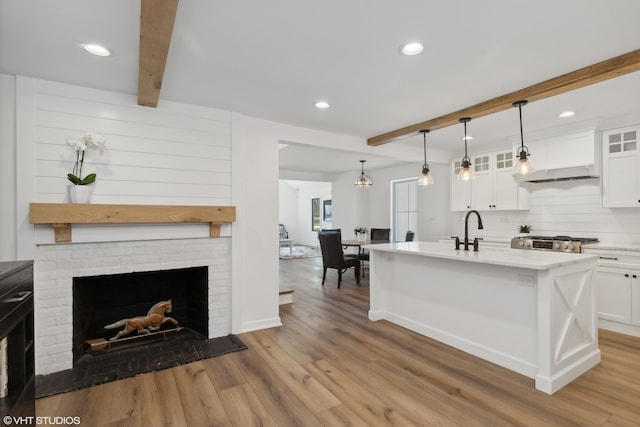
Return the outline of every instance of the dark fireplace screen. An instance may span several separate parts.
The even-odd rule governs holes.
[[[208,267],[199,267],[108,275],[77,277],[73,279],[73,359],[74,366],[87,350],[86,340],[104,338],[108,340],[116,335],[123,328],[107,330],[104,327],[120,320],[146,315],[150,308],[160,301],[172,300],[172,312],[166,314],[179,322],[180,327],[190,328],[208,338]],[[161,330],[176,327],[170,322],[162,326]]]

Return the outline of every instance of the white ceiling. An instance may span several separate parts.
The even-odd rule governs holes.
[[[481,1],[449,0],[366,0],[307,2],[296,0],[248,1],[180,0],[160,100],[170,100],[225,109],[278,122],[359,137],[364,139],[438,116],[640,48],[639,0],[485,0]],[[139,19],[139,0],[0,0],[0,73],[21,75],[132,94],[137,94]],[[636,73],[525,106],[523,110],[525,137],[541,130],[627,114],[637,124],[640,120],[640,73]],[[291,146],[281,151],[283,164],[292,163],[302,170],[312,167],[335,172],[359,169],[358,152],[340,156],[325,150]],[[469,122],[469,133],[476,137],[470,144],[470,150],[519,134],[516,109]],[[428,137],[429,147],[460,153],[462,126],[433,131]],[[76,47],[81,42],[99,42],[114,52],[109,58],[91,57]],[[399,52],[403,43],[417,39],[426,46],[422,54],[408,58]],[[376,168],[398,163],[369,154],[367,165]],[[416,135],[391,144],[412,144],[421,150],[422,136]],[[556,115],[565,108],[577,111],[574,117],[560,122]],[[329,110],[317,110],[312,104],[321,98],[333,104]],[[335,159],[349,157],[344,166]]]

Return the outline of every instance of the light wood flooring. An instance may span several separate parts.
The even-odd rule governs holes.
[[[283,327],[238,335],[250,349],[170,369],[43,399],[37,402],[37,416],[80,416],[82,426],[340,426],[427,425],[452,426],[640,426],[640,339],[604,331],[600,333],[601,363],[552,396],[534,390],[534,381],[384,321],[372,322],[367,319],[369,294],[368,278],[356,287],[352,270],[344,275],[341,289],[336,289],[337,273],[329,269],[326,286],[320,286],[322,274],[321,258],[280,261],[281,286],[294,289],[294,304],[280,307]]]

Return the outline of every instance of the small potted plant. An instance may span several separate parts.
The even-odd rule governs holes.
[[[527,225],[520,225],[519,228],[519,232],[525,234],[530,232],[531,230],[531,226]]]
[[[354,235],[355,233],[357,239],[360,241],[366,242],[366,235],[368,231],[366,227],[359,226],[359,227],[354,228]]]

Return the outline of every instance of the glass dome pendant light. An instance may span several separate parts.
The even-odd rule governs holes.
[[[426,152],[426,134],[430,132],[430,130],[423,130],[419,131],[423,134],[424,160],[424,163],[422,169],[421,175],[418,181],[418,185],[425,186],[432,185],[434,182],[427,163]]]
[[[519,157],[518,161],[515,165],[512,172],[513,174],[526,175],[529,173],[534,172],[535,170],[528,158],[530,155],[528,147],[524,146],[523,132],[522,119],[522,106],[526,105],[529,101],[523,100],[512,103],[514,104],[511,104],[519,109],[520,131],[521,141],[521,145],[518,157]]]
[[[459,119],[459,122],[464,124],[464,134],[465,154],[461,162],[461,166],[458,174],[457,175],[457,180],[462,181],[469,181],[475,179],[475,173],[471,164],[471,160],[468,156],[467,151],[467,140],[470,139],[467,135],[467,123],[472,119],[469,117]]]
[[[367,188],[374,184],[373,183],[372,179],[364,173],[364,162],[366,162],[366,160],[360,160],[362,166],[361,173],[357,178],[354,185],[359,188]]]

